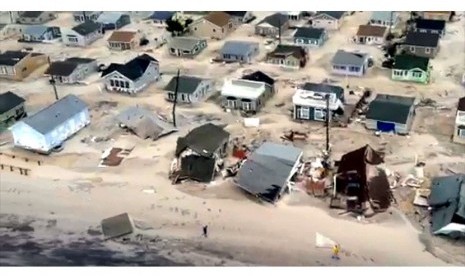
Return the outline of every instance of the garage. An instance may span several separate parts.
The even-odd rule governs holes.
[[[377,121],[377,130],[381,131],[382,132],[395,132],[395,123],[385,122],[381,121]]]

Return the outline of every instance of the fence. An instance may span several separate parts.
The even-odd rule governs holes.
[[[30,173],[31,169],[6,164],[0,163],[0,169],[3,170],[8,170],[8,168],[10,172],[18,172],[22,175],[23,175],[27,176],[31,174]]]
[[[13,159],[18,158],[22,159],[26,162],[32,161],[30,162],[36,162],[39,166],[42,165],[43,162],[41,160],[33,159],[26,157],[17,156],[13,154],[4,153],[0,152],[0,156],[5,156]]]

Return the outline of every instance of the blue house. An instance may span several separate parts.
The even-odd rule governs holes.
[[[169,20],[170,20],[175,16],[176,12],[172,11],[155,11],[146,19],[148,20],[152,20],[155,25],[162,26],[164,27],[166,25],[166,21]]]
[[[102,24],[103,28],[103,30],[116,30],[121,28],[131,23],[131,20],[129,15],[121,12],[104,12],[97,18],[96,22]]]
[[[37,152],[47,154],[53,151],[53,149],[61,146],[63,142],[90,123],[90,116],[88,106],[80,99],[74,95],[70,94],[41,110],[33,115],[22,120],[14,124],[10,129],[14,139],[14,146]]]
[[[319,47],[323,45],[328,38],[327,32],[326,30],[322,28],[300,27],[298,27],[293,36],[293,40],[296,45],[308,47]]]
[[[27,27],[26,27],[24,31],[20,40],[22,42],[43,42],[52,41],[56,39],[61,37],[60,27],[54,27],[42,25],[32,25]]]
[[[233,61],[241,62],[250,63],[253,57],[259,53],[259,44],[254,42],[242,41],[226,41],[220,51],[220,58],[224,61],[235,62]]]

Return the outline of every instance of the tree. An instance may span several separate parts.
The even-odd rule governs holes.
[[[183,21],[179,19],[172,19],[166,20],[166,26],[167,24],[166,30],[172,34],[172,36],[178,36],[182,35],[187,32],[188,28],[188,27],[193,21],[193,20],[189,18]]]

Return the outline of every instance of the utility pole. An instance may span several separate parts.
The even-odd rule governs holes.
[[[178,69],[176,78],[176,82],[175,89],[173,106],[172,110],[173,122],[173,126],[176,127],[176,115],[175,110],[177,102],[178,96],[178,92],[179,80],[180,70]]]
[[[52,86],[54,91],[56,101],[57,100],[59,100],[59,99],[56,87],[56,82],[54,78],[52,77],[54,76],[50,76],[50,81],[49,81]],[[49,58],[48,56],[48,62],[50,68],[51,65],[50,56]]]
[[[278,18],[278,25],[279,23],[278,30],[278,45],[281,45],[281,18]],[[279,16],[281,15],[280,13]]]
[[[393,15],[394,11],[391,11],[390,14],[390,19],[388,32],[389,38],[391,35],[391,30],[393,22]]]
[[[329,105],[330,101],[330,95],[328,94],[325,95],[326,101],[326,153],[329,157],[329,147],[330,149],[329,142],[329,137],[330,119],[330,115],[331,117]]]
[[[83,16],[84,22],[88,21],[86,19],[86,12],[84,11],[82,12]]]
[[[13,24],[14,22],[13,13],[11,10],[9,13],[10,19],[10,23]]]

